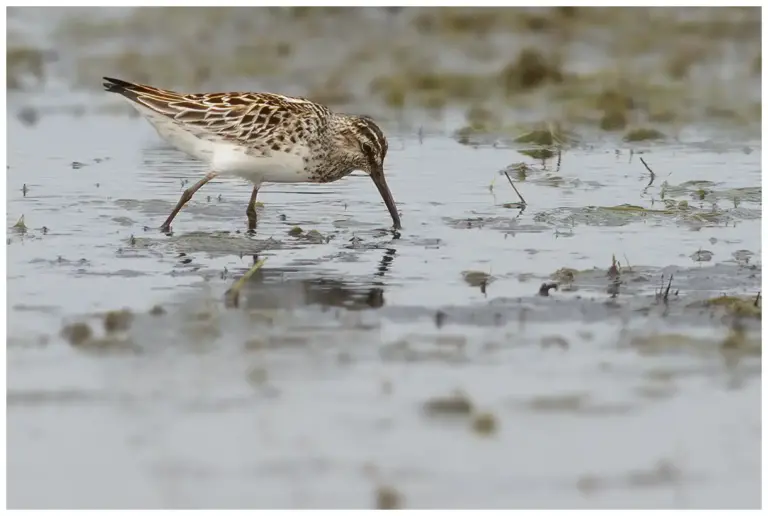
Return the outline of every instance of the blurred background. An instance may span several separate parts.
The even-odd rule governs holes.
[[[120,8],[9,8],[7,28],[7,394],[8,506],[15,508],[716,508],[761,506],[761,10],[757,8]],[[361,172],[331,184],[267,184],[259,193],[257,235],[245,235],[249,183],[220,176],[200,190],[176,218],[171,237],[156,231],[186,188],[205,175],[205,166],[167,145],[124,99],[102,91],[102,75],[188,92],[269,91],[308,97],[342,111],[375,116],[390,140],[385,170],[405,228],[395,236],[377,190]],[[259,257],[267,260],[245,285],[239,307],[226,307],[225,293]]]
[[[634,128],[649,126],[672,133],[689,124],[716,124],[760,131],[761,24],[759,8],[592,8],[581,7],[501,8],[174,8],[8,8],[7,86],[12,93],[46,91],[49,96],[26,107],[25,118],[61,110],[79,113],[98,111],[134,112],[124,103],[105,95],[80,101],[55,95],[71,89],[86,92],[99,90],[103,74],[184,91],[266,90],[306,96],[340,110],[361,111],[398,123],[450,131],[465,140],[490,132],[502,136],[525,125],[552,121],[589,130],[626,133]]]

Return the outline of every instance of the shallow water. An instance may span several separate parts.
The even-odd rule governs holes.
[[[647,189],[648,175],[634,152],[612,146],[573,149],[517,185],[529,204],[522,213],[501,206],[518,199],[499,171],[518,160],[537,165],[511,148],[470,148],[445,137],[393,136],[387,173],[405,225],[398,239],[387,232],[388,215],[369,179],[360,175],[329,185],[264,187],[257,237],[246,237],[244,211],[250,188],[236,180],[215,181],[203,188],[176,220],[172,238],[155,230],[180,196],[183,180],[194,181],[204,173],[199,165],[160,145],[150,127],[139,119],[49,116],[30,129],[9,117],[8,228],[24,214],[27,234],[8,229],[8,317],[9,493],[11,506],[82,507],[370,507],[377,485],[393,485],[408,507],[737,507],[759,504],[760,356],[729,360],[717,349],[729,330],[715,319],[680,308],[691,300],[724,293],[753,295],[760,285],[760,269],[737,264],[731,253],[745,249],[760,263],[759,202],[742,202],[729,221],[699,225],[664,217],[609,223],[553,223],[541,215],[584,206],[649,205],[662,179],[673,185],[707,178],[717,191],[759,185],[761,151],[757,142],[727,146],[654,146],[642,155],[657,172],[656,184]],[[63,322],[85,320],[101,335],[100,312],[126,307],[138,312],[127,336],[112,337],[97,349],[70,347],[58,334]],[[472,432],[470,414],[446,418],[424,415],[423,406],[431,398],[451,395],[457,388],[496,419],[499,429],[488,437]],[[246,290],[241,310],[224,310],[221,295],[250,264],[254,251],[268,261]],[[577,290],[537,296],[538,286],[559,268],[596,269]],[[609,306],[605,273],[613,256],[628,261],[635,277]],[[646,353],[636,339],[659,332],[688,334],[693,343]],[[682,301],[665,309],[653,297],[662,272],[677,274]],[[287,234],[293,226],[317,230],[331,240],[310,244]],[[492,274],[485,291],[466,283],[461,273],[472,269]],[[690,255],[703,248],[715,253],[711,262],[693,262]],[[167,316],[140,315],[157,303],[166,308]],[[549,175],[563,179],[555,183],[539,180]],[[438,307],[446,319],[436,325]]]
[[[208,171],[164,145],[145,121],[82,106],[107,106],[103,93],[72,91],[60,74],[42,92],[9,93],[7,180],[7,314],[8,506],[18,508],[360,508],[389,505],[413,508],[752,508],[760,506],[760,442],[761,321],[747,305],[743,319],[702,304],[723,294],[753,298],[761,289],[761,143],[753,131],[693,123],[663,142],[630,145],[612,134],[577,126],[579,140],[544,162],[524,155],[525,146],[488,135],[464,146],[452,135],[465,123],[464,108],[444,108],[442,121],[420,126],[425,113],[383,119],[390,142],[385,171],[403,220],[403,231],[393,235],[389,215],[370,179],[361,173],[327,185],[264,185],[256,236],[247,236],[245,210],[252,187],[238,179],[218,178],[201,189],[176,218],[171,237],[157,231],[183,191]],[[79,71],[78,60],[140,38],[128,30],[115,40],[85,32],[55,66]],[[257,258],[267,261],[244,287],[238,308],[226,308],[225,293]],[[61,37],[41,25],[48,12],[28,10],[24,17],[47,45]],[[323,64],[297,46],[289,62],[298,69],[315,70]],[[586,65],[600,66],[594,41],[573,48]],[[291,94],[301,80],[288,73],[265,79]],[[460,46],[439,54],[460,69],[470,61]],[[406,22],[396,16],[377,28],[383,38]],[[507,171],[527,203],[524,211],[509,206],[520,201],[502,171]],[[157,34],[164,52],[175,43],[176,30]],[[507,45],[506,35],[495,34],[487,42]],[[620,282],[607,273],[617,259]],[[425,45],[445,43],[438,37],[424,37]],[[83,322],[93,334],[77,339]],[[540,296],[542,283],[560,285]],[[23,215],[25,229],[13,227]]]

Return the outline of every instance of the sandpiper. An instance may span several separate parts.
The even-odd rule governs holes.
[[[240,177],[253,183],[254,187],[246,212],[250,232],[256,227],[255,201],[262,182],[291,183],[303,182],[322,183],[337,181],[357,169],[369,174],[379,191],[391,215],[395,229],[400,229],[400,217],[384,176],[383,164],[388,148],[387,140],[380,128],[370,117],[335,113],[325,106],[300,97],[292,97],[271,93],[256,93],[242,92],[185,94],[112,78],[104,77],[104,90],[121,94],[152,124],[162,138],[174,147],[208,164],[212,169],[204,178],[186,190],[160,230],[169,233],[171,222],[181,209],[203,185],[220,174]]]

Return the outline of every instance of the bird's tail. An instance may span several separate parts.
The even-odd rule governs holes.
[[[176,115],[181,108],[179,103],[183,103],[188,96],[169,90],[162,89],[113,78],[104,77],[103,87],[106,91],[120,94],[137,105],[144,107],[161,114],[172,117]]]
[[[165,99],[178,99],[181,95],[175,92],[154,87],[108,77],[103,77],[103,86],[106,91],[120,94],[129,99],[134,101],[141,102],[139,98],[148,96]]]

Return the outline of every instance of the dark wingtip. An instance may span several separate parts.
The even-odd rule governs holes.
[[[126,89],[133,85],[132,83],[118,79],[114,78],[107,77],[103,77],[103,86],[106,91],[110,92],[121,93],[125,93]]]
[[[103,86],[106,91],[116,93],[121,95],[132,101],[136,101],[138,96],[137,94],[142,87],[136,84],[119,79],[107,77],[103,77]]]

